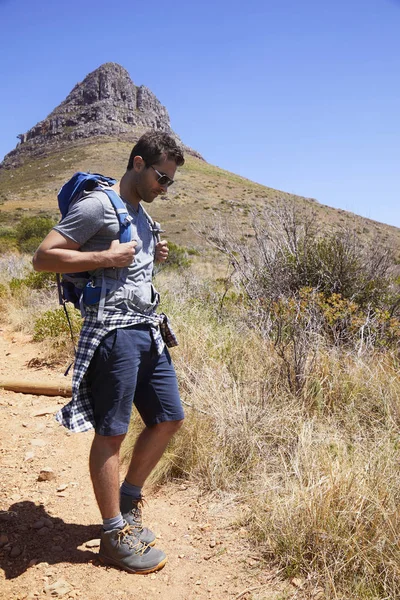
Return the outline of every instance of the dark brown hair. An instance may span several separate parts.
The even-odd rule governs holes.
[[[182,166],[184,163],[184,158],[182,150],[171,136],[164,132],[156,131],[150,131],[142,135],[131,151],[127,167],[127,170],[131,170],[133,167],[134,156],[142,156],[147,168],[157,163],[163,158],[164,154],[168,160],[174,160],[177,166]]]

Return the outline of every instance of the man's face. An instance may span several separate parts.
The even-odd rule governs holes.
[[[147,203],[151,203],[157,196],[167,193],[168,183],[163,181],[166,175],[169,180],[173,180],[176,172],[177,166],[174,160],[166,159],[165,158],[151,166],[146,167],[143,161],[137,177],[137,191],[142,200]]]

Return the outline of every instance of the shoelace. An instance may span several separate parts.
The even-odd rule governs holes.
[[[134,555],[143,555],[148,547],[145,543],[141,542],[134,532],[134,528],[127,524],[118,532],[118,545],[122,545],[120,544],[123,543],[127,544],[132,551],[133,549]]]

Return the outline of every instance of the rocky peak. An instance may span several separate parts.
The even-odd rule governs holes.
[[[178,139],[171,128],[168,112],[151,91],[145,86],[136,86],[125,69],[116,63],[106,63],[87,75],[84,80],[76,85],[64,101],[52,111],[50,115],[26,132],[17,136],[20,141],[16,148],[6,155],[1,166],[7,168],[20,165],[27,156],[46,154],[72,142],[78,142],[90,138],[106,136],[122,138],[133,141],[137,139],[144,130],[153,129],[166,132]]]

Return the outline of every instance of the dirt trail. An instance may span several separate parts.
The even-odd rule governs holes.
[[[200,495],[196,486],[180,482],[168,484],[157,490],[147,490],[148,503],[145,507],[145,521],[158,535],[157,543],[168,555],[168,564],[159,573],[143,576],[133,575],[100,565],[96,559],[98,548],[96,541],[99,536],[99,515],[89,479],[87,460],[92,433],[71,434],[55,422],[54,414],[67,400],[9,392],[0,389],[0,458],[2,475],[0,485],[0,600],[45,599],[50,597],[77,598],[83,600],[118,600],[155,597],[182,600],[213,598],[218,600],[240,598],[250,600],[270,600],[289,597],[278,581],[274,585],[273,574],[265,570],[242,531],[233,526],[235,515],[234,505],[225,499]],[[65,381],[62,375],[51,369],[27,367],[29,361],[36,358],[37,349],[26,336],[8,331],[3,328],[0,332],[0,379],[11,378],[49,382]],[[54,478],[47,481],[37,481],[42,469],[52,469]]]

